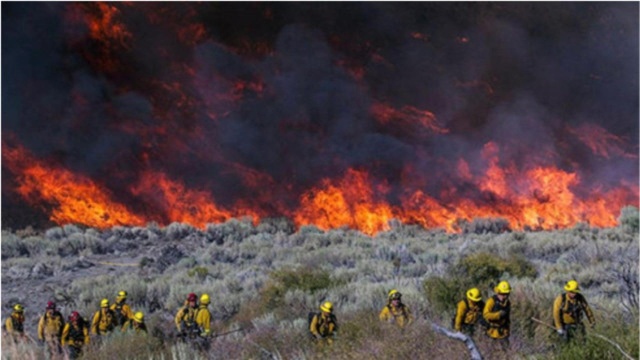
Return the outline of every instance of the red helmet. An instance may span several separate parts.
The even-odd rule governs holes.
[[[55,310],[56,306],[55,302],[52,301],[48,301],[47,304],[46,309],[48,310],[50,309]]]
[[[73,311],[69,317],[69,321],[72,321],[70,322],[76,321],[80,319],[80,315],[77,311]]]
[[[197,295],[194,293],[190,293],[187,298],[188,301],[197,301]]]

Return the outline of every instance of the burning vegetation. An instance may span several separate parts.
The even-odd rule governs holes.
[[[628,205],[638,206],[638,33],[637,4],[571,3],[519,4],[393,3],[94,3],[3,3],[2,222],[5,227],[75,223],[100,228],[124,225],[187,223],[200,228],[236,217],[288,217],[298,226],[313,224],[324,230],[347,226],[371,235],[389,229],[391,220],[460,232],[460,223],[478,218],[503,218],[512,229],[553,229],[570,227],[582,221],[596,227],[614,227],[620,210]]]

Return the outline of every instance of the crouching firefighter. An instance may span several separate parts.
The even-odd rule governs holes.
[[[400,328],[407,326],[413,322],[413,317],[409,308],[401,301],[402,295],[397,289],[393,289],[388,294],[388,299],[387,304],[381,311],[379,315],[379,320],[387,322],[394,323]]]
[[[333,312],[333,306],[331,302],[328,301],[323,303],[320,307],[321,313],[313,313],[309,314],[310,320],[309,330],[314,339],[319,343],[325,343],[331,345],[337,333],[338,327],[336,318]]]
[[[565,292],[557,297],[554,302],[553,311],[554,324],[558,333],[564,340],[569,341],[578,336],[583,340],[586,334],[584,325],[582,321],[582,314],[586,314],[591,327],[595,327],[595,319],[592,311],[585,298],[580,292],[579,286],[577,280],[569,280],[564,287]]]

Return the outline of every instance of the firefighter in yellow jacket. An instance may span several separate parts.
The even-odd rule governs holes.
[[[382,321],[395,323],[398,327],[402,328],[411,324],[414,320],[411,312],[408,306],[405,305],[401,300],[402,294],[398,290],[394,289],[388,293],[387,305],[380,311],[379,318]]]
[[[133,312],[128,304],[126,304],[126,301],[128,293],[126,291],[122,290],[118,292],[115,302],[109,307],[114,312],[115,320],[115,326],[122,328],[126,322],[134,317]]]
[[[475,288],[471,288],[466,293],[466,298],[458,302],[454,322],[454,330],[473,336],[475,332],[475,325],[479,322],[484,322],[482,315],[485,306],[479,289]]]
[[[494,289],[496,294],[487,300],[483,310],[483,316],[488,324],[488,327],[486,333],[489,337],[500,342],[501,346],[505,349],[509,346],[510,326],[510,310],[511,304],[509,298],[511,290],[510,284],[506,281],[501,281]]]
[[[48,301],[45,312],[40,318],[38,326],[38,338],[40,342],[44,343],[50,356],[61,353],[62,350],[61,345],[61,338],[65,323],[64,319],[61,313],[56,308],[56,304],[52,301]]]
[[[202,294],[200,298],[200,304],[195,314],[195,322],[199,331],[199,336],[195,342],[197,347],[202,351],[207,351],[210,345],[211,327],[211,315],[208,309],[208,305],[210,304],[210,298],[208,294]]]
[[[336,317],[333,313],[333,306],[331,302],[327,301],[320,306],[321,312],[313,315],[310,323],[309,330],[316,341],[326,341],[327,344],[332,344],[338,329]]]
[[[76,359],[81,355],[83,347],[90,343],[89,331],[87,322],[83,319],[77,311],[73,311],[69,317],[69,321],[65,326],[62,333],[61,344],[68,349],[70,359]]]
[[[189,293],[184,304],[177,313],[174,320],[178,333],[178,337],[183,340],[196,338],[199,334],[199,330],[196,321],[196,312],[198,308],[197,297],[196,293]]]
[[[141,312],[136,312],[131,320],[130,318],[123,326],[122,329],[123,332],[132,332],[136,334],[146,335],[148,333],[146,325],[144,321],[144,314]]]
[[[24,332],[24,323],[25,319],[24,314],[24,307],[20,304],[15,304],[13,308],[12,314],[6,319],[5,324],[5,331],[10,337],[14,341],[21,341],[26,340],[26,336]]]
[[[113,331],[116,325],[115,316],[113,311],[109,307],[109,300],[105,298],[101,300],[100,306],[100,310],[96,311],[94,314],[91,326],[91,333],[95,335],[105,335]]]
[[[591,327],[595,327],[595,319],[592,311],[585,298],[580,292],[579,283],[575,280],[569,280],[564,287],[565,292],[556,298],[553,305],[553,315],[555,327],[559,335],[563,337],[567,341],[572,339],[577,335],[584,338],[585,334],[585,328],[582,322],[583,313],[586,315]]]

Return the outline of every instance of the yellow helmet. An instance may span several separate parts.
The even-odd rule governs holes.
[[[201,298],[200,299],[200,303],[204,305],[208,305],[210,302],[210,298],[208,294],[202,294]]]
[[[128,294],[127,293],[126,291],[122,290],[118,292],[117,297],[120,299],[126,299]]]
[[[333,309],[333,306],[331,302],[327,301],[328,302],[324,302],[320,307],[320,309],[321,311],[331,313]]]
[[[135,322],[142,323],[144,320],[144,314],[141,312],[136,312],[133,318]]]
[[[580,291],[578,282],[575,280],[569,280],[564,287],[564,291],[565,290],[568,292],[579,293]]]
[[[105,298],[106,299],[102,299],[100,304],[101,308],[109,307],[109,300]]]
[[[467,291],[466,295],[469,300],[476,302],[481,300],[482,298],[479,289],[475,288],[472,288]]]
[[[391,300],[396,299],[400,299],[402,295],[398,290],[394,289],[392,289],[388,294],[388,298]]]
[[[499,294],[508,294],[512,291],[511,290],[510,284],[506,281],[502,281],[495,287],[494,291]]]
[[[24,311],[24,307],[20,304],[15,304],[13,308],[15,312],[22,313]]]

